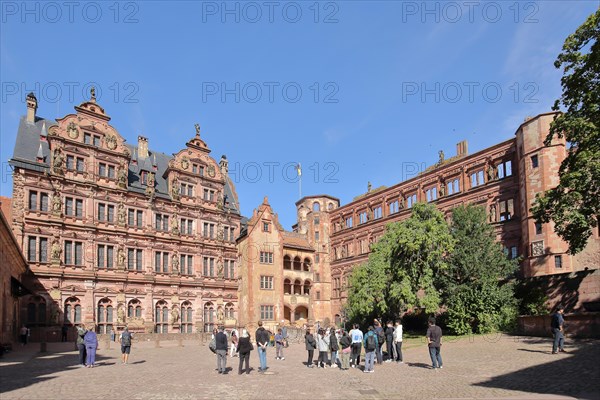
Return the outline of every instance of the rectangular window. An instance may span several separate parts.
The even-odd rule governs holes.
[[[361,212],[359,215],[359,224],[361,224],[366,223],[368,219],[367,218],[367,212]]]
[[[265,222],[263,222],[263,232],[269,232],[269,223]]]
[[[510,199],[502,201],[499,202],[500,210],[500,221],[507,221],[511,219],[514,215],[514,203],[513,199]]]
[[[127,264],[128,271],[129,270],[134,270],[135,266],[135,249],[130,249],[132,248],[128,249]]]
[[[273,277],[271,276],[261,276],[260,279],[260,289],[267,290],[272,290],[273,288]]]
[[[320,220],[319,217],[314,217],[313,223],[315,226],[320,224]]]
[[[73,170],[75,165],[75,157],[71,155],[67,155],[66,160],[66,166],[67,170]]]
[[[169,253],[165,252],[163,252],[162,255],[162,272],[164,273],[168,273],[169,271]]]
[[[273,320],[274,318],[274,306],[270,305],[261,305],[260,308],[260,319],[263,320]]]
[[[531,158],[531,164],[533,169],[538,168],[539,164],[538,157],[538,155],[532,155]]]
[[[431,202],[437,200],[437,187],[434,187],[427,190],[426,191],[426,196],[427,202]]]
[[[273,253],[271,252],[262,252],[261,250],[260,255],[260,263],[267,264],[273,264]]]
[[[48,246],[48,239],[46,238],[39,238],[39,262],[43,263],[47,262]]]
[[[74,202],[73,198],[67,197],[65,199],[65,215],[69,216],[73,216],[74,214]]]
[[[99,203],[98,206],[98,220],[103,221],[105,220],[105,208],[106,208],[105,204],[101,203]]]
[[[109,269],[113,268],[114,248],[113,246],[105,245],[98,245],[97,250],[97,267],[102,269],[106,268]]]
[[[161,270],[161,264],[162,256],[160,252],[155,252],[155,272],[159,273]]]
[[[348,228],[352,228],[353,226],[353,217],[349,217],[347,218],[346,219],[346,227]]]
[[[108,178],[113,179],[115,178],[115,167],[111,165],[109,165],[108,168]]]
[[[447,189],[448,195],[450,195],[455,194],[460,192],[460,182],[458,178],[452,180],[447,183]]]
[[[130,226],[134,226],[135,224],[135,210],[131,209],[128,209],[128,225]]]
[[[215,259],[212,257],[204,257],[203,260],[203,275],[209,277],[213,277],[215,276],[214,265]]]
[[[319,254],[315,254],[315,263],[319,263],[320,261],[320,259]]]
[[[38,192],[34,191],[30,191],[29,194],[29,210],[37,210],[37,198]]]
[[[474,188],[484,184],[485,183],[483,170],[482,170],[474,172],[470,175],[471,185],[472,188]]]
[[[501,163],[497,166],[497,174],[499,179],[504,179],[502,178],[508,177],[512,175],[512,164],[510,160],[508,160]]]
[[[376,207],[373,211],[374,219],[378,219],[382,218],[382,207],[380,206],[378,207]]]
[[[49,211],[48,210],[49,199],[49,195],[46,193],[41,192],[40,195],[40,211],[45,212]]]
[[[225,260],[225,277],[229,279],[234,279],[235,277],[235,271],[234,260]]]
[[[167,252],[155,252],[155,272],[160,273],[160,272],[167,273],[168,273],[169,257],[169,253]]]
[[[315,282],[320,282],[320,275],[321,274],[317,273],[315,275]]]
[[[142,255],[143,253],[141,249],[137,249],[136,252],[136,270],[138,271],[142,271],[142,266],[143,266],[142,262],[143,260]]]
[[[315,241],[319,241],[320,240],[319,236],[319,232],[317,230],[314,234],[314,239]]]
[[[79,199],[76,199],[75,202],[75,216],[79,218],[82,218],[83,216],[83,200]]]
[[[36,262],[37,260],[36,250],[37,244],[37,238],[35,237],[30,236],[28,240],[28,255],[27,257],[28,261],[32,262]]]
[[[83,265],[83,243],[81,242],[75,242],[74,245],[74,257],[75,265]]]
[[[93,145],[96,147],[100,147],[100,136],[94,135],[93,138]]]
[[[91,144],[91,134],[87,133],[84,133],[84,144]]]
[[[79,157],[77,157],[76,160],[76,170],[79,172],[84,172],[84,159]]]
[[[512,246],[510,249],[511,255],[511,259],[516,259],[518,256],[518,250],[516,246]]]
[[[320,291],[316,291],[316,300],[320,300],[321,298],[321,296]]]
[[[563,267],[562,260],[562,256],[560,255],[556,255],[555,257],[554,255],[555,267],[555,268],[559,268],[559,269]]]
[[[398,212],[399,210],[399,204],[398,200],[389,203],[389,213],[390,215]]]
[[[99,176],[104,177],[106,177],[107,173],[107,165],[104,163],[99,163],[99,167],[98,172]]]
[[[140,228],[142,227],[143,219],[143,211],[139,210],[138,210],[136,212],[136,226]]]
[[[166,215],[157,213],[155,216],[155,229],[158,231],[168,231],[169,229],[169,217]]]
[[[536,235],[542,234],[542,224],[540,222],[536,222],[535,225],[535,231]]]
[[[148,173],[147,171],[141,171],[141,184],[143,185],[147,185],[147,181]]]
[[[407,197],[407,206],[408,208],[412,208],[417,201],[417,196],[416,194],[412,194]]]

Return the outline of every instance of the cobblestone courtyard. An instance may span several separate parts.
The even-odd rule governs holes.
[[[251,356],[251,366],[255,368],[250,375],[237,376],[237,358],[228,360],[228,367],[234,368],[227,376],[216,373],[216,359],[205,344],[184,341],[182,348],[175,342],[162,342],[158,349],[153,342],[134,343],[129,365],[122,365],[119,360],[119,351],[114,343],[109,349],[101,343],[98,360],[100,365],[92,369],[76,367],[77,356],[71,343],[50,343],[46,354],[37,353],[40,344],[34,343],[6,355],[0,361],[0,399],[77,399],[110,398],[161,399],[215,399],[220,398],[243,399],[355,399],[465,399],[546,399],[565,398],[600,399],[600,369],[599,365],[600,347],[598,341],[569,341],[566,354],[552,355],[550,339],[514,337],[505,335],[467,338],[444,343],[442,350],[444,369],[431,371],[427,349],[423,343],[412,344],[404,352],[405,364],[386,363],[376,366],[374,374],[365,374],[356,368],[348,370],[305,368],[306,354],[303,344],[293,344],[287,349],[285,361],[276,361],[274,349],[269,349],[267,374],[257,373],[258,357],[255,350]]]

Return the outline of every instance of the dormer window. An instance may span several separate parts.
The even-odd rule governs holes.
[[[141,177],[140,175],[142,185],[147,185],[148,172],[146,171],[141,171]]]
[[[267,222],[263,222],[263,232],[269,232],[270,230],[270,224]]]

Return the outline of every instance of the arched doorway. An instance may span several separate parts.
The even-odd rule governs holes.
[[[300,319],[308,319],[308,309],[304,306],[297,306],[294,312],[294,320],[297,321]]]

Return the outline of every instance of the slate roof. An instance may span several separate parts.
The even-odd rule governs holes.
[[[40,172],[49,171],[50,163],[50,149],[47,141],[42,141],[40,138],[45,124],[46,131],[57,122],[55,121],[37,117],[34,124],[28,123],[25,116],[21,116],[12,158],[9,162],[12,166]],[[138,155],[137,146],[126,145],[132,155],[132,159],[137,159],[137,165],[130,161],[128,175],[128,191],[138,193],[145,193],[145,188],[141,183],[140,172],[143,170],[155,172],[155,196],[166,199],[170,199],[167,182],[163,176],[168,167],[169,161],[174,157],[160,152],[156,152],[149,149],[149,157],[143,158]],[[238,198],[231,180],[227,175],[225,180],[224,193],[227,197],[226,210],[239,215],[240,211]],[[36,162],[40,147],[44,158],[42,163]]]

